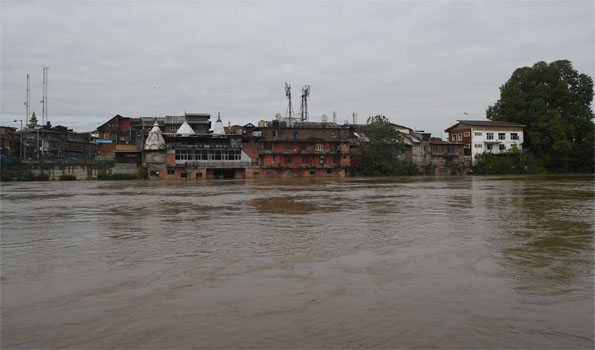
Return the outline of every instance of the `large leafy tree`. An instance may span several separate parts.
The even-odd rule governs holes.
[[[516,122],[526,124],[524,148],[543,160],[545,165],[551,171],[593,171],[593,142],[594,126],[591,105],[593,98],[593,79],[587,75],[576,72],[569,60],[561,60],[550,63],[539,62],[530,67],[517,68],[506,83],[500,87],[500,99],[486,110],[487,118],[492,120]]]
[[[368,140],[361,145],[362,153],[362,173],[365,175],[411,175],[416,173],[415,166],[404,160],[400,159],[404,151],[404,147],[403,136],[391,126],[390,122],[385,116],[379,115],[368,117],[366,129],[366,135]]]

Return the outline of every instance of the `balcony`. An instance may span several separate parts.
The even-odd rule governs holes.
[[[245,161],[221,160],[220,161],[214,160],[203,161],[189,160],[176,160],[176,166],[183,166],[187,168],[203,168],[207,167],[220,168],[230,168],[247,167],[258,166],[257,162]]]

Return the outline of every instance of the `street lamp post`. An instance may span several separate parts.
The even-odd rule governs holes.
[[[24,160],[24,154],[23,135],[23,121],[21,118],[20,120],[14,120],[12,121],[16,123],[18,121],[20,122],[20,155]]]

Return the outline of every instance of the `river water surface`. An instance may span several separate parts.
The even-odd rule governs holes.
[[[302,179],[184,183],[132,182],[58,182],[1,184],[1,349],[22,348],[263,348],[574,348],[593,348],[593,298],[594,192],[592,176],[498,177],[343,179]]]

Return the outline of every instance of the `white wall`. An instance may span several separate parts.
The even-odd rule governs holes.
[[[514,144],[518,150],[522,150],[523,136],[523,130],[511,131],[504,131],[496,129],[486,130],[480,130],[472,128],[471,136],[472,138],[471,147],[472,159],[473,165],[475,162],[476,155],[486,152],[490,152],[495,154],[509,152],[513,147]],[[501,142],[498,144],[493,144],[491,152],[487,148],[486,141],[492,141]],[[487,140],[487,133],[493,133],[494,136],[492,140]],[[500,141],[498,134],[503,132],[505,135],[505,139]],[[518,140],[512,140],[511,136],[515,132],[518,136]],[[502,143],[506,148],[501,151],[499,148]],[[476,133],[481,133],[481,136],[476,136]],[[476,147],[476,145],[481,145],[481,147]]]

